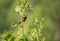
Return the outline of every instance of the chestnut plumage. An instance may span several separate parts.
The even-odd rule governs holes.
[[[27,17],[22,17],[20,21],[22,22],[26,22],[25,21]]]
[[[27,17],[23,17],[19,20],[21,21],[17,23],[19,24],[26,21]]]

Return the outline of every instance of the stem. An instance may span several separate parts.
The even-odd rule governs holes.
[[[40,28],[36,27],[38,37],[37,35],[37,41],[39,41],[39,32],[38,34],[39,30],[38,29]]]
[[[24,41],[25,41],[24,34],[24,28],[22,24],[22,32]]]

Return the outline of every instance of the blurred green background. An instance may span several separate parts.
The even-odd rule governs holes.
[[[35,17],[37,17],[39,19],[43,17],[44,19],[45,17],[45,25],[47,26],[44,26],[48,28],[44,29],[48,31],[45,33],[47,36],[47,37],[46,41],[60,41],[60,34],[59,36],[60,32],[60,0],[28,0],[31,4],[34,9],[34,10],[31,14],[31,16],[30,14],[26,21],[24,25],[26,27],[30,27],[28,26],[31,25]],[[0,33],[2,33],[7,30],[8,32],[11,28],[12,29],[10,24],[13,23],[18,22],[20,18],[19,14],[15,12],[14,8],[15,4],[15,0],[0,0]],[[25,29],[26,29],[27,28],[25,28]]]
[[[11,26],[10,27],[11,23],[18,22],[16,21],[20,18],[17,19],[18,16],[19,18],[19,14],[16,14],[15,10],[14,9],[14,5],[13,5],[15,1],[16,0],[0,0],[0,33],[2,33],[6,30],[8,30],[12,27]]]
[[[0,32],[1,34],[4,30],[8,30],[9,26],[9,25],[7,21],[8,17],[7,18],[8,12],[8,11],[11,7],[12,2],[13,4],[12,0],[0,0]]]

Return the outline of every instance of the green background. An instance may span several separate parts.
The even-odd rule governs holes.
[[[44,18],[45,20],[44,21],[45,21],[45,24],[46,26],[45,27],[48,27],[45,30],[47,30],[47,32],[45,33],[47,35],[46,37],[48,38],[46,38],[46,41],[59,41],[60,40],[59,32],[60,32],[60,0],[28,0],[31,3],[32,7],[34,10],[33,12],[31,12],[31,14],[28,17],[25,23],[24,23],[25,30],[30,28],[28,28],[33,23],[34,18],[36,18],[37,17],[38,19]],[[0,0],[0,33],[3,33],[4,31],[8,31],[12,29],[11,25],[9,24],[18,22],[20,20],[20,17],[19,14],[15,12],[14,7],[15,6],[15,0]],[[56,37],[58,37],[57,39]],[[55,38],[56,38],[56,39]]]

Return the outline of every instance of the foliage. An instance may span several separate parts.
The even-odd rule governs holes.
[[[26,16],[27,14],[26,13],[33,10],[31,7],[31,6],[27,0],[19,0],[21,1],[17,0],[16,4],[17,4],[15,8],[15,10],[17,13],[18,11],[21,16]]]
[[[2,36],[3,39],[7,41],[45,41],[45,37],[42,33],[42,28],[43,30],[44,23],[42,23],[43,19],[42,21],[37,21],[39,20],[35,19],[34,23],[32,23],[34,24],[29,27],[31,31],[30,31],[26,34],[25,32],[23,36],[22,27],[21,26],[19,27],[18,28],[16,32],[5,32]],[[39,24],[39,22],[40,22],[40,23]],[[43,37],[42,38],[42,36],[43,36]]]
[[[28,32],[26,33],[24,33],[24,25],[23,27],[24,23],[18,24],[17,25],[15,24],[14,23],[13,27],[18,25],[17,29],[15,31],[11,31],[3,33],[2,38],[3,40],[8,41],[45,41],[45,37],[42,33],[42,31],[44,27],[44,18],[41,18],[39,21],[38,18],[35,18],[33,24],[28,28],[30,28]],[[31,6],[27,0],[16,0],[16,2],[15,11],[20,14],[21,18],[23,16],[28,16],[27,12],[28,14],[29,12],[34,10],[32,8]],[[26,28],[26,30],[27,30],[27,29]]]

